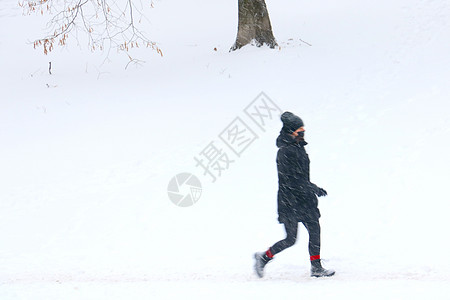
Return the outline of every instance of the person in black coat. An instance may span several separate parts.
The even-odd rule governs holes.
[[[255,271],[259,277],[263,277],[264,266],[278,253],[295,244],[297,236],[298,226],[299,222],[303,223],[309,234],[309,249],[311,265],[311,276],[320,277],[334,275],[335,271],[322,268],[320,257],[320,226],[319,222],[320,214],[317,196],[327,196],[327,191],[310,182],[310,160],[304,148],[307,144],[304,139],[305,130],[303,121],[297,116],[290,112],[284,112],[281,116],[283,126],[277,139],[276,144],[279,149],[276,160],[277,164],[279,184],[278,197],[278,221],[285,226],[286,234],[286,238],[276,243],[265,252],[255,253]]]

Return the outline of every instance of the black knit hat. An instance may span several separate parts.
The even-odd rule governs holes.
[[[283,126],[282,130],[288,133],[291,133],[295,131],[299,128],[304,126],[304,124],[301,118],[290,112],[286,111],[281,116],[281,121],[283,122]]]

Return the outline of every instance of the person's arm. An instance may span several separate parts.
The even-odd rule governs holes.
[[[295,150],[289,147],[281,147],[278,154],[279,166],[278,165],[279,171],[285,178],[290,187],[293,188],[301,189],[305,187],[309,188],[319,197],[328,195],[326,191],[308,180],[310,174],[302,174],[304,171],[299,163]]]
[[[319,197],[323,196],[327,196],[327,194],[326,190],[323,190],[325,189],[319,187],[313,183],[309,182],[310,185],[315,194]]]

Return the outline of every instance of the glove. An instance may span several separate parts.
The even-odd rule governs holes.
[[[318,197],[327,196],[327,194],[326,190],[325,190],[322,188],[320,188],[318,187],[315,192]]]

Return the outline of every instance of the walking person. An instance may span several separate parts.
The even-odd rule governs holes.
[[[309,250],[311,265],[311,276],[318,277],[333,276],[336,271],[324,269],[321,264],[320,253],[320,225],[319,221],[320,215],[317,196],[326,196],[327,192],[323,189],[310,182],[310,161],[304,147],[307,144],[304,139],[305,130],[303,120],[291,112],[284,112],[281,116],[283,126],[277,139],[276,144],[279,149],[277,155],[277,166],[279,183],[278,198],[278,221],[284,225],[286,232],[286,238],[276,243],[265,252],[255,253],[255,263],[254,267],[256,272],[259,277],[263,277],[265,265],[272,260],[275,255],[295,244],[297,238],[298,224],[300,221],[306,228],[309,235]]]

